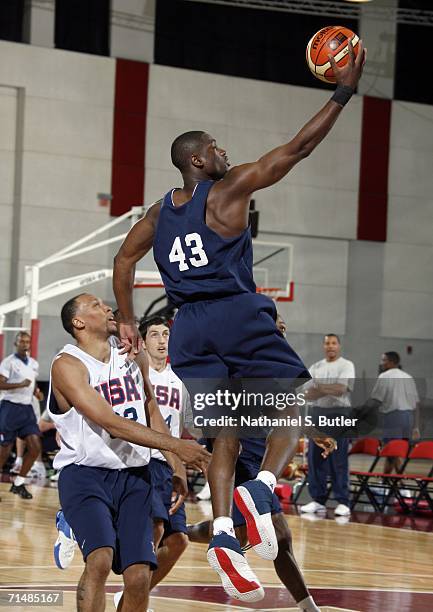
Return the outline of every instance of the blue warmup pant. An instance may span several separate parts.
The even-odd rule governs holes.
[[[337,440],[338,448],[325,459],[321,455],[322,449],[309,439],[308,458],[308,487],[310,495],[314,501],[324,505],[326,500],[327,490],[327,481],[329,476],[332,484],[332,488],[335,499],[341,504],[349,505],[349,466],[348,462],[349,440],[345,438],[340,438]]]

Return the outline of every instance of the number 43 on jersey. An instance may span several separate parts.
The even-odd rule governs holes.
[[[189,251],[192,256],[188,257],[183,248],[181,239],[178,235],[174,241],[169,256],[169,260],[170,262],[179,264],[179,271],[185,271],[191,269],[186,260],[194,267],[202,267],[208,264],[208,259],[206,253],[203,248],[203,243],[201,237],[198,233],[191,233],[186,235],[184,239],[186,247],[189,247]]]

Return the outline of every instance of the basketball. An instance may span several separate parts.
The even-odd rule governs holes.
[[[340,26],[328,26],[318,31],[310,40],[307,46],[306,53],[306,58],[308,66],[314,76],[323,81],[329,83],[336,83],[328,56],[332,55],[340,68],[347,63],[349,53],[348,40],[353,36],[352,43],[356,57],[359,49],[359,37],[346,27]]]

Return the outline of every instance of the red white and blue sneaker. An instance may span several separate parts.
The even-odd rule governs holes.
[[[54,559],[56,564],[59,569],[66,569],[72,562],[77,545],[73,532],[66,520],[62,511],[63,510],[58,510],[56,517],[56,527],[58,531],[58,536],[54,546]]]
[[[264,596],[264,590],[259,581],[249,566],[241,547],[237,539],[225,532],[221,532],[212,538],[208,548],[207,557],[209,564],[220,576],[224,590],[231,597],[238,600],[249,602],[253,602],[260,601]]]
[[[268,560],[275,560],[278,554],[278,544],[273,523],[271,514],[273,493],[267,485],[259,480],[250,480],[237,487],[234,492],[234,500],[237,507],[245,519],[247,528],[247,534],[250,545],[261,558]]]

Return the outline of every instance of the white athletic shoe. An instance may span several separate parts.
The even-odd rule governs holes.
[[[60,569],[66,569],[72,563],[77,545],[73,532],[65,518],[62,510],[58,510],[56,517],[56,527],[58,532],[58,536],[54,546],[54,557],[56,565]]]
[[[249,603],[259,601],[264,598],[264,590],[255,574],[252,571],[236,538],[224,532],[217,534],[212,537],[207,554],[207,558],[210,565],[219,575],[225,592],[232,598]]]
[[[339,516],[350,516],[351,512],[350,508],[346,505],[341,503],[335,508],[334,513],[334,515]]]
[[[323,505],[315,501],[312,501],[309,503],[301,506],[300,509],[301,512],[306,513],[326,512],[326,507]]]
[[[120,601],[120,600],[123,595],[123,591],[121,591],[114,594],[114,600],[113,600],[116,611],[119,605]]]
[[[211,494],[210,487],[208,482],[207,481],[201,490],[197,495],[197,499],[201,501],[207,501],[211,499]]]
[[[269,560],[275,560],[278,554],[278,544],[274,526],[271,515],[273,495],[272,491],[266,484],[257,479],[244,482],[234,490],[234,502],[246,521],[247,533],[248,540],[253,549],[261,558]]]
[[[56,472],[50,476],[50,481],[53,482],[58,482],[60,473],[60,471],[58,471]]]

